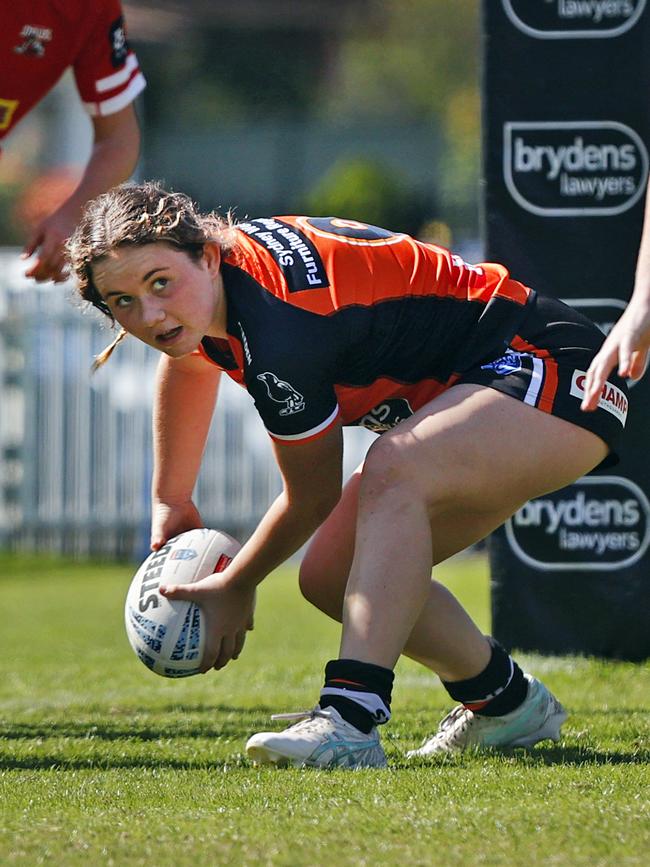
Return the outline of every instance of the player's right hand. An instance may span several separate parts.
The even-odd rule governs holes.
[[[201,668],[203,674],[213,668],[220,670],[230,661],[239,657],[244,645],[247,631],[252,630],[256,597],[255,585],[233,579],[233,565],[221,572],[210,575],[192,584],[172,585],[161,585],[159,589],[164,598],[177,599],[195,602],[201,606],[204,614],[206,626],[206,639]]]
[[[179,504],[168,503],[157,499],[153,504],[152,511],[151,537],[150,546],[152,551],[159,550],[167,540],[183,532],[204,526],[201,516],[193,502],[189,500]]]
[[[35,255],[35,260],[24,275],[39,283],[47,281],[60,282],[65,281],[68,276],[64,246],[66,240],[74,231],[76,219],[68,213],[67,202],[56,211],[40,222],[33,230],[23,250],[21,258],[26,260]]]

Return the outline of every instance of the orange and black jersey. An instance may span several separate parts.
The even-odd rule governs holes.
[[[227,302],[227,341],[204,337],[199,351],[249,391],[271,437],[281,441],[303,441],[323,433],[339,420],[346,425],[361,424],[379,432],[393,426],[451,385],[465,370],[503,355],[525,316],[534,291],[511,279],[506,268],[497,264],[469,265],[448,250],[373,226],[343,219],[283,216],[240,223],[238,248],[221,266]]]

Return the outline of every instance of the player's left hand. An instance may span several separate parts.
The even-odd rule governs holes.
[[[26,276],[40,282],[51,280],[55,282],[61,282],[67,279],[67,272],[64,248],[65,242],[75,229],[75,221],[62,206],[38,224],[31,234],[23,250],[21,258],[28,259],[35,254],[37,259],[26,272]]]
[[[239,657],[244,645],[247,631],[252,630],[256,594],[255,588],[241,583],[234,583],[229,575],[230,569],[226,568],[223,572],[213,574],[193,584],[187,585],[167,585],[159,588],[162,595],[169,599],[177,599],[195,602],[200,605],[205,615],[206,627],[206,640],[201,667],[203,674],[212,668],[221,669],[230,661]]]

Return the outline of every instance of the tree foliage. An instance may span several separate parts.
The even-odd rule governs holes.
[[[340,45],[337,71],[321,104],[323,112],[338,119],[390,117],[407,121],[429,118],[441,127],[446,144],[439,167],[439,183],[441,199],[447,212],[464,211],[475,206],[480,154],[480,106],[479,93],[480,29],[479,0],[402,0],[398,3],[385,0],[376,7],[381,10],[368,27],[351,32]]]

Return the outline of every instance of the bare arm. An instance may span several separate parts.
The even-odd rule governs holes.
[[[342,485],[342,432],[339,426],[320,438],[308,443],[289,446],[274,444],[275,455],[283,478],[283,491],[273,503],[246,544],[237,556],[236,566],[233,570],[231,580],[253,586],[261,582],[270,572],[298,550],[327,517],[340,498]]]
[[[221,373],[219,369],[197,356],[186,356],[178,359],[162,356],[158,365],[153,412],[153,437],[154,467],[152,485],[152,523],[151,546],[155,550],[161,547],[167,539],[185,530],[202,525],[201,518],[192,501],[192,494],[198,474],[216,400]]]
[[[302,545],[325,519],[340,498],[342,479],[342,430],[338,427],[310,443],[288,446],[276,445],[275,450],[284,483],[284,490],[271,506],[253,534],[230,565],[223,572],[215,574],[191,585],[160,587],[161,592],[169,598],[190,600],[200,603],[206,616],[208,633],[202,664],[203,672],[212,667],[221,668],[238,656],[243,646],[246,632],[252,619],[256,587],[270,571],[283,562]]]
[[[40,282],[51,279],[56,281],[65,280],[63,242],[72,234],[85,202],[127,179],[135,167],[138,158],[140,143],[140,131],[133,103],[123,109],[111,115],[93,118],[94,139],[91,155],[79,185],[65,202],[34,229],[24,248],[23,257],[27,258],[38,251],[37,259],[26,275]]]
[[[636,379],[640,378],[645,368],[650,347],[650,183],[647,190],[643,231],[637,260],[634,289],[629,303],[625,311],[610,333],[598,354],[594,359],[588,370],[582,409],[590,411],[596,409],[599,396],[606,380],[612,370],[618,365],[618,372],[620,376]]]

